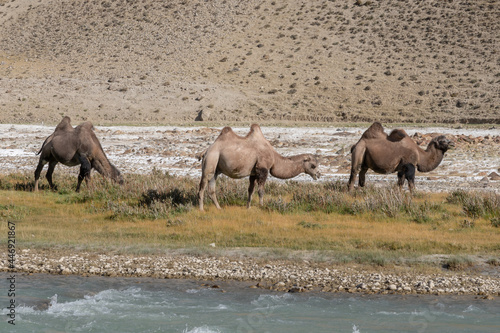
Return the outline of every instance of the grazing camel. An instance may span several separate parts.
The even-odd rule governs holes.
[[[67,166],[75,166],[80,165],[80,171],[76,191],[78,192],[84,178],[88,185],[90,178],[90,173],[92,168],[96,169],[102,176],[108,177],[123,185],[123,178],[119,170],[109,162],[93,130],[93,125],[89,122],[85,122],[73,129],[70,118],[66,116],[62,120],[56,127],[55,131],[46,139],[37,155],[40,154],[39,162],[35,172],[35,181],[34,190],[38,192],[38,184],[41,172],[45,164],[49,162],[49,166],[46,177],[51,188],[54,189],[55,187],[52,181],[52,175],[56,165],[61,163]]]
[[[253,124],[248,134],[244,137],[239,136],[229,127],[224,127],[216,140],[207,150],[200,154],[199,158],[202,159],[202,175],[198,191],[199,209],[203,211],[204,192],[208,184],[208,193],[217,208],[221,209],[215,194],[216,180],[221,173],[235,179],[249,176],[249,182],[247,208],[250,208],[253,193],[256,184],[258,185],[259,203],[263,205],[264,186],[269,173],[273,176],[282,179],[290,179],[302,173],[309,174],[315,181],[320,175],[318,169],[318,160],[314,155],[304,154],[288,157],[281,156],[264,137],[260,128],[257,124]]]
[[[388,136],[380,123],[375,122],[364,132],[360,140],[351,148],[352,158],[351,172],[348,184],[348,189],[352,191],[356,177],[359,172],[359,186],[363,187],[365,184],[365,175],[369,168],[377,173],[386,174],[398,171],[398,184],[401,189],[406,179],[410,190],[413,191],[414,186],[415,169],[421,172],[428,172],[434,170],[441,162],[446,151],[455,145],[443,135],[435,137],[428,145],[426,151],[419,147],[407,134],[403,129],[395,129]]]

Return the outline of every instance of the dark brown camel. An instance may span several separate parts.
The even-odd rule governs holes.
[[[45,164],[49,162],[49,166],[46,177],[51,188],[54,189],[55,187],[52,181],[52,175],[55,167],[59,162],[69,167],[80,165],[80,171],[76,191],[79,192],[81,183],[85,179],[87,185],[90,180],[90,174],[92,167],[105,177],[109,178],[123,185],[123,178],[118,169],[109,162],[93,130],[93,125],[89,122],[85,122],[73,129],[70,118],[66,116],[62,120],[57,126],[54,132],[46,139],[37,155],[40,154],[39,162],[35,174],[35,183],[34,190],[38,192],[38,184],[41,172]]]
[[[421,172],[428,172],[434,170],[441,162],[446,151],[451,147],[453,147],[453,143],[443,135],[433,138],[425,150],[419,147],[407,134],[403,129],[395,129],[388,136],[380,123],[375,122],[364,132],[360,140],[351,148],[352,158],[351,173],[348,185],[349,190],[353,189],[357,174],[359,173],[359,186],[363,187],[365,184],[365,175],[369,168],[379,174],[386,174],[394,172],[398,172],[398,185],[402,187],[406,178],[411,192],[414,188],[415,169]]]
[[[250,208],[251,201],[255,186],[258,185],[259,203],[263,205],[264,186],[269,173],[273,176],[282,179],[290,179],[302,173],[308,173],[314,180],[320,176],[318,169],[318,160],[314,155],[304,154],[288,157],[284,157],[277,153],[268,141],[264,137],[260,128],[257,124],[253,124],[249,133],[245,137],[237,136],[230,127],[224,127],[215,142],[204,152],[199,157],[202,161],[202,175],[198,193],[200,210],[203,210],[204,193],[208,184],[208,194],[218,209],[220,208],[215,191],[216,179],[221,173],[232,178],[243,178],[249,176],[250,180],[248,191],[248,200],[247,207]]]

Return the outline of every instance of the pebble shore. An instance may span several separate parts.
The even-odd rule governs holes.
[[[458,272],[445,272],[438,274],[418,274],[386,268],[361,269],[356,267],[331,265],[303,260],[299,261],[271,260],[262,261],[249,258],[205,257],[190,255],[145,255],[111,255],[88,253],[84,252],[71,254],[54,251],[25,249],[17,252],[14,272],[26,274],[46,273],[53,274],[70,275],[122,277],[148,277],[164,279],[184,279],[226,281],[243,281],[250,282],[252,288],[264,288],[278,291],[299,292],[315,291],[328,292],[342,292],[376,294],[422,294],[445,295],[479,295],[490,300],[495,296],[500,296],[500,278],[496,277]],[[9,262],[5,259],[0,261],[0,271],[9,271]]]

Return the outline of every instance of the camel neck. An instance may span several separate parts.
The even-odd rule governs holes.
[[[298,155],[287,157],[282,156],[276,152],[275,157],[274,165],[271,167],[270,171],[271,175],[277,178],[284,179],[289,179],[294,177],[305,171],[304,170],[303,163],[303,155]]]
[[[421,149],[418,166],[418,170],[421,172],[428,172],[434,170],[441,162],[444,156],[444,152],[441,150],[436,148],[432,141],[428,146],[426,150]]]

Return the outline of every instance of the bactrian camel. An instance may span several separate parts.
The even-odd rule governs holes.
[[[90,180],[91,169],[93,168],[102,175],[122,184],[123,180],[122,176],[118,169],[109,162],[93,130],[93,125],[89,122],[85,122],[73,129],[70,118],[66,116],[62,120],[57,126],[54,132],[46,139],[37,155],[40,154],[39,162],[35,172],[35,181],[34,190],[38,192],[38,184],[41,172],[45,164],[50,163],[46,174],[46,178],[53,190],[55,187],[52,181],[52,175],[56,165],[60,163],[70,167],[80,165],[80,171],[76,191],[79,192],[81,183],[85,178],[87,185]]]
[[[415,169],[421,172],[428,172],[433,170],[438,167],[442,160],[446,151],[451,147],[453,147],[453,143],[443,135],[438,136],[432,139],[425,150],[419,147],[407,134],[403,129],[395,129],[388,136],[384,131],[383,127],[379,122],[375,122],[364,132],[361,138],[351,149],[352,157],[351,172],[348,184],[348,189],[352,191],[358,172],[359,174],[359,187],[365,186],[365,175],[369,168],[377,173],[384,174],[398,172],[398,184],[401,188],[407,179],[410,191],[414,190]]]
[[[260,205],[263,205],[264,186],[269,173],[276,178],[289,179],[303,173],[309,174],[315,181],[320,175],[318,169],[318,160],[314,155],[304,154],[288,157],[281,156],[265,138],[258,124],[253,124],[248,134],[244,137],[239,136],[229,127],[224,127],[216,140],[200,157],[202,161],[202,174],[198,192],[199,204],[199,209],[203,211],[204,199],[204,193],[208,184],[208,193],[217,208],[221,209],[216,197],[216,179],[221,174],[237,179],[249,176],[248,201],[246,207],[250,208],[253,192],[257,184]]]

